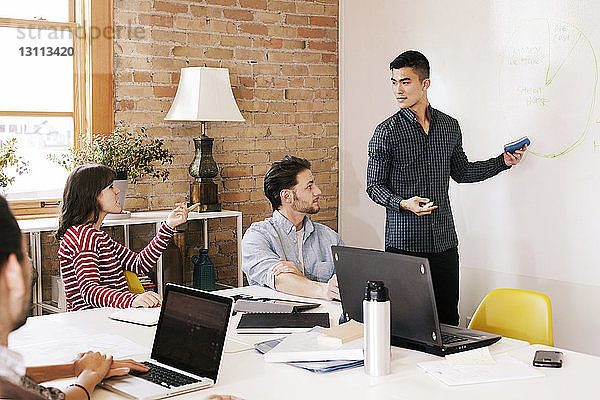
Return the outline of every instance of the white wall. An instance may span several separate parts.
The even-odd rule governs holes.
[[[600,115],[598,111],[598,47],[600,43],[600,6],[590,1],[498,1],[466,0],[459,1],[427,0],[412,2],[389,0],[340,1],[340,230],[345,243],[354,246],[383,249],[385,210],[371,201],[365,193],[368,142],[376,125],[397,111],[389,83],[389,61],[406,49],[419,49],[429,58],[432,68],[432,83],[429,98],[433,106],[457,118],[461,124],[464,149],[472,160],[485,159],[500,153],[503,144],[526,133],[532,140],[531,152],[519,166],[485,182],[471,185],[451,185],[451,198],[460,242],[461,266],[461,323],[472,313],[485,293],[497,287],[518,287],[541,291],[549,295],[553,305],[556,344],[562,347],[600,355],[600,344],[588,334],[600,331],[600,265],[595,254],[600,240],[600,214],[596,206],[600,197]]]

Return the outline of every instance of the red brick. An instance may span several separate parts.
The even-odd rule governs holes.
[[[174,97],[176,93],[176,87],[168,86],[155,86],[153,89],[154,96],[157,97]]]
[[[233,50],[221,48],[209,48],[205,51],[204,55],[206,58],[213,59],[228,59],[233,58]]]
[[[151,81],[151,77],[150,72],[146,71],[135,71],[134,74],[134,82],[149,82]]]
[[[190,8],[191,14],[198,17],[221,18],[223,17],[223,9],[216,7],[191,5]]]
[[[252,41],[249,37],[245,36],[222,36],[220,40],[220,45],[226,47],[251,47],[252,43]]]
[[[285,98],[289,100],[310,99],[314,98],[313,97],[313,92],[312,90],[300,89],[286,89],[285,92]]]
[[[320,26],[335,27],[336,27],[337,23],[337,19],[333,17],[315,16],[310,16],[310,25]]]
[[[142,14],[138,18],[141,25],[159,26],[166,27],[173,27],[173,17],[169,16],[158,15],[154,15]]]
[[[164,1],[154,1],[153,8],[157,11],[162,11],[167,12],[172,14],[181,13],[186,13],[188,10],[188,6],[185,4],[168,2]]]
[[[253,47],[258,48],[260,48],[281,49],[282,47],[283,40],[281,39],[271,38],[267,39],[261,38],[254,38],[252,39],[253,45]]]
[[[286,24],[291,25],[308,25],[309,17],[307,16],[301,15],[287,14],[285,18],[285,20]]]
[[[251,169],[249,166],[245,165],[238,165],[236,166],[231,166],[223,167],[221,170],[221,176],[225,178],[228,177],[233,177],[250,176],[251,174]]]
[[[244,202],[249,200],[250,198],[250,193],[246,192],[229,192],[225,193],[221,193],[220,196],[220,200],[223,202]]]
[[[298,37],[313,38],[324,38],[325,36],[325,31],[324,29],[316,28],[305,28],[302,27],[298,28]]]
[[[268,9],[272,11],[276,11],[293,13],[296,12],[296,6],[295,2],[280,1],[270,0],[268,4]]]
[[[239,27],[239,31],[242,32],[257,35],[261,35],[266,36],[268,33],[267,27],[266,25],[256,24],[240,24]]]
[[[212,5],[229,6],[235,6],[237,2],[237,0],[205,0],[206,4]]]
[[[265,0],[239,0],[240,4],[241,7],[246,8],[259,9],[266,10],[267,8],[267,1]]]
[[[134,101],[132,100],[123,100],[116,102],[116,110],[121,110],[119,111],[126,110],[133,110],[134,108]]]
[[[234,20],[239,21],[251,21],[254,19],[254,15],[252,12],[244,10],[234,9],[224,9],[223,14],[225,18]]]
[[[333,41],[309,41],[308,46],[309,49],[314,50],[321,50],[333,52],[337,51],[337,43]]]

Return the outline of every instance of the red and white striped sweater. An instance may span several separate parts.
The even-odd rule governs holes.
[[[146,274],[154,267],[162,252],[166,247],[175,230],[163,223],[156,236],[139,254],[132,251],[110,238],[106,232],[96,229],[90,225],[83,225],[71,226],[65,233],[60,243],[58,254],[62,278],[64,282],[66,294],[67,309],[71,311],[101,307],[110,307],[125,308],[130,307],[136,294],[130,293],[124,273],[125,269],[138,274]]]

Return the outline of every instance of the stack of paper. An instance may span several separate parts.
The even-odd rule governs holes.
[[[460,360],[456,365],[457,359],[451,362],[447,360],[424,362],[417,364],[424,370],[446,384],[451,386],[489,382],[524,379],[545,376],[542,373],[519,360],[506,354],[497,355],[491,364],[480,354],[475,356],[475,364],[465,365],[464,360]]]
[[[303,361],[289,362],[284,364],[300,368],[316,373],[327,373],[335,371],[363,366],[364,364],[363,360],[329,360],[325,361]],[[262,354],[266,353],[282,342],[284,338],[279,338],[257,343],[254,346],[256,350]]]
[[[314,361],[335,360],[362,360],[364,359],[362,338],[346,343],[337,348],[319,344],[318,340],[319,330],[312,330],[314,331],[293,334],[287,337],[264,356],[266,362]]]

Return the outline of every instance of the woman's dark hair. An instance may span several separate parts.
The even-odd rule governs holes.
[[[264,193],[271,203],[274,211],[278,209],[282,205],[280,193],[282,190],[291,188],[297,184],[297,174],[310,168],[310,163],[308,160],[296,157],[288,154],[282,159],[273,163],[266,174],[264,181]]]
[[[408,67],[413,68],[415,72],[419,75],[419,79],[422,81],[430,77],[430,66],[428,61],[426,57],[421,53],[417,51],[413,50],[409,50],[404,52],[395,58],[390,64],[390,70],[403,68]]]
[[[98,198],[103,189],[110,185],[115,180],[116,174],[114,170],[103,165],[93,164],[80,166],[73,170],[67,179],[64,190],[58,230],[55,235],[58,240],[61,240],[68,228],[75,225],[80,225],[88,223],[97,223],[101,209]]]
[[[4,197],[0,196],[0,270],[5,266],[9,256],[14,253],[17,257],[18,261],[22,264],[24,257],[22,245],[22,236],[20,228],[8,205],[8,204]]]

